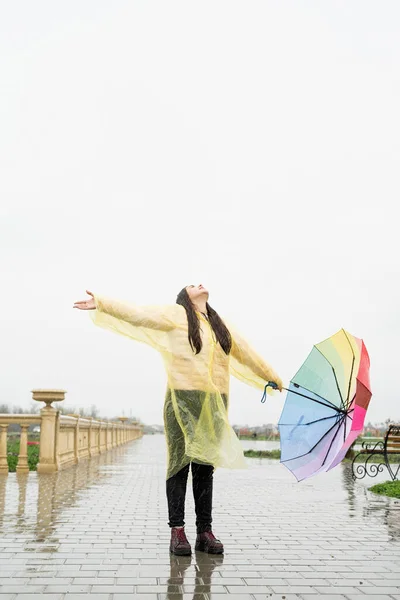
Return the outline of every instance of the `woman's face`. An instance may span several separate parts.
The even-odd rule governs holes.
[[[189,297],[192,302],[196,301],[199,297],[204,296],[209,297],[209,293],[207,289],[201,284],[196,286],[192,285],[187,286],[186,289],[188,293]]]

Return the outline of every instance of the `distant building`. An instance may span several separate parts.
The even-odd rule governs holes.
[[[164,432],[164,426],[155,424],[157,425],[143,425],[143,433],[146,434],[163,434]]]

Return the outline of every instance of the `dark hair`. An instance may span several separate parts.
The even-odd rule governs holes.
[[[183,306],[186,311],[188,322],[188,337],[190,345],[195,354],[200,353],[202,346],[202,341],[200,333],[200,327],[199,318],[189,296],[186,288],[183,288],[179,293],[176,300],[176,303]],[[216,311],[210,307],[208,303],[206,304],[208,320],[216,336],[217,340],[226,354],[230,353],[232,345],[232,340],[230,332]]]

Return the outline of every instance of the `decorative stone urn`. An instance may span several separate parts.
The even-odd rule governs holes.
[[[66,390],[44,389],[35,389],[37,390],[32,390],[32,394],[33,400],[38,401],[45,402],[47,408],[52,408],[51,405],[54,402],[63,401],[65,398]]]

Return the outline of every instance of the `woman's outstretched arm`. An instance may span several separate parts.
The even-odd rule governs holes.
[[[280,391],[282,391],[282,380],[274,370],[250,345],[240,334],[230,329],[232,340],[232,344],[230,364],[231,374],[244,382],[262,390],[266,383],[270,381],[276,383]]]
[[[168,352],[169,344],[169,332],[178,327],[184,327],[186,314],[182,306],[177,305],[151,306],[140,306],[127,302],[117,300],[88,292],[90,299],[76,302],[73,307],[83,310],[88,310],[94,325],[129,338],[146,344],[154,348],[161,353]]]
[[[87,300],[79,301],[74,304],[74,307],[82,310],[92,310],[96,309],[101,312],[134,326],[164,331],[171,331],[176,325],[170,311],[164,306],[142,306],[95,294],[87,290],[87,294],[91,297]]]

